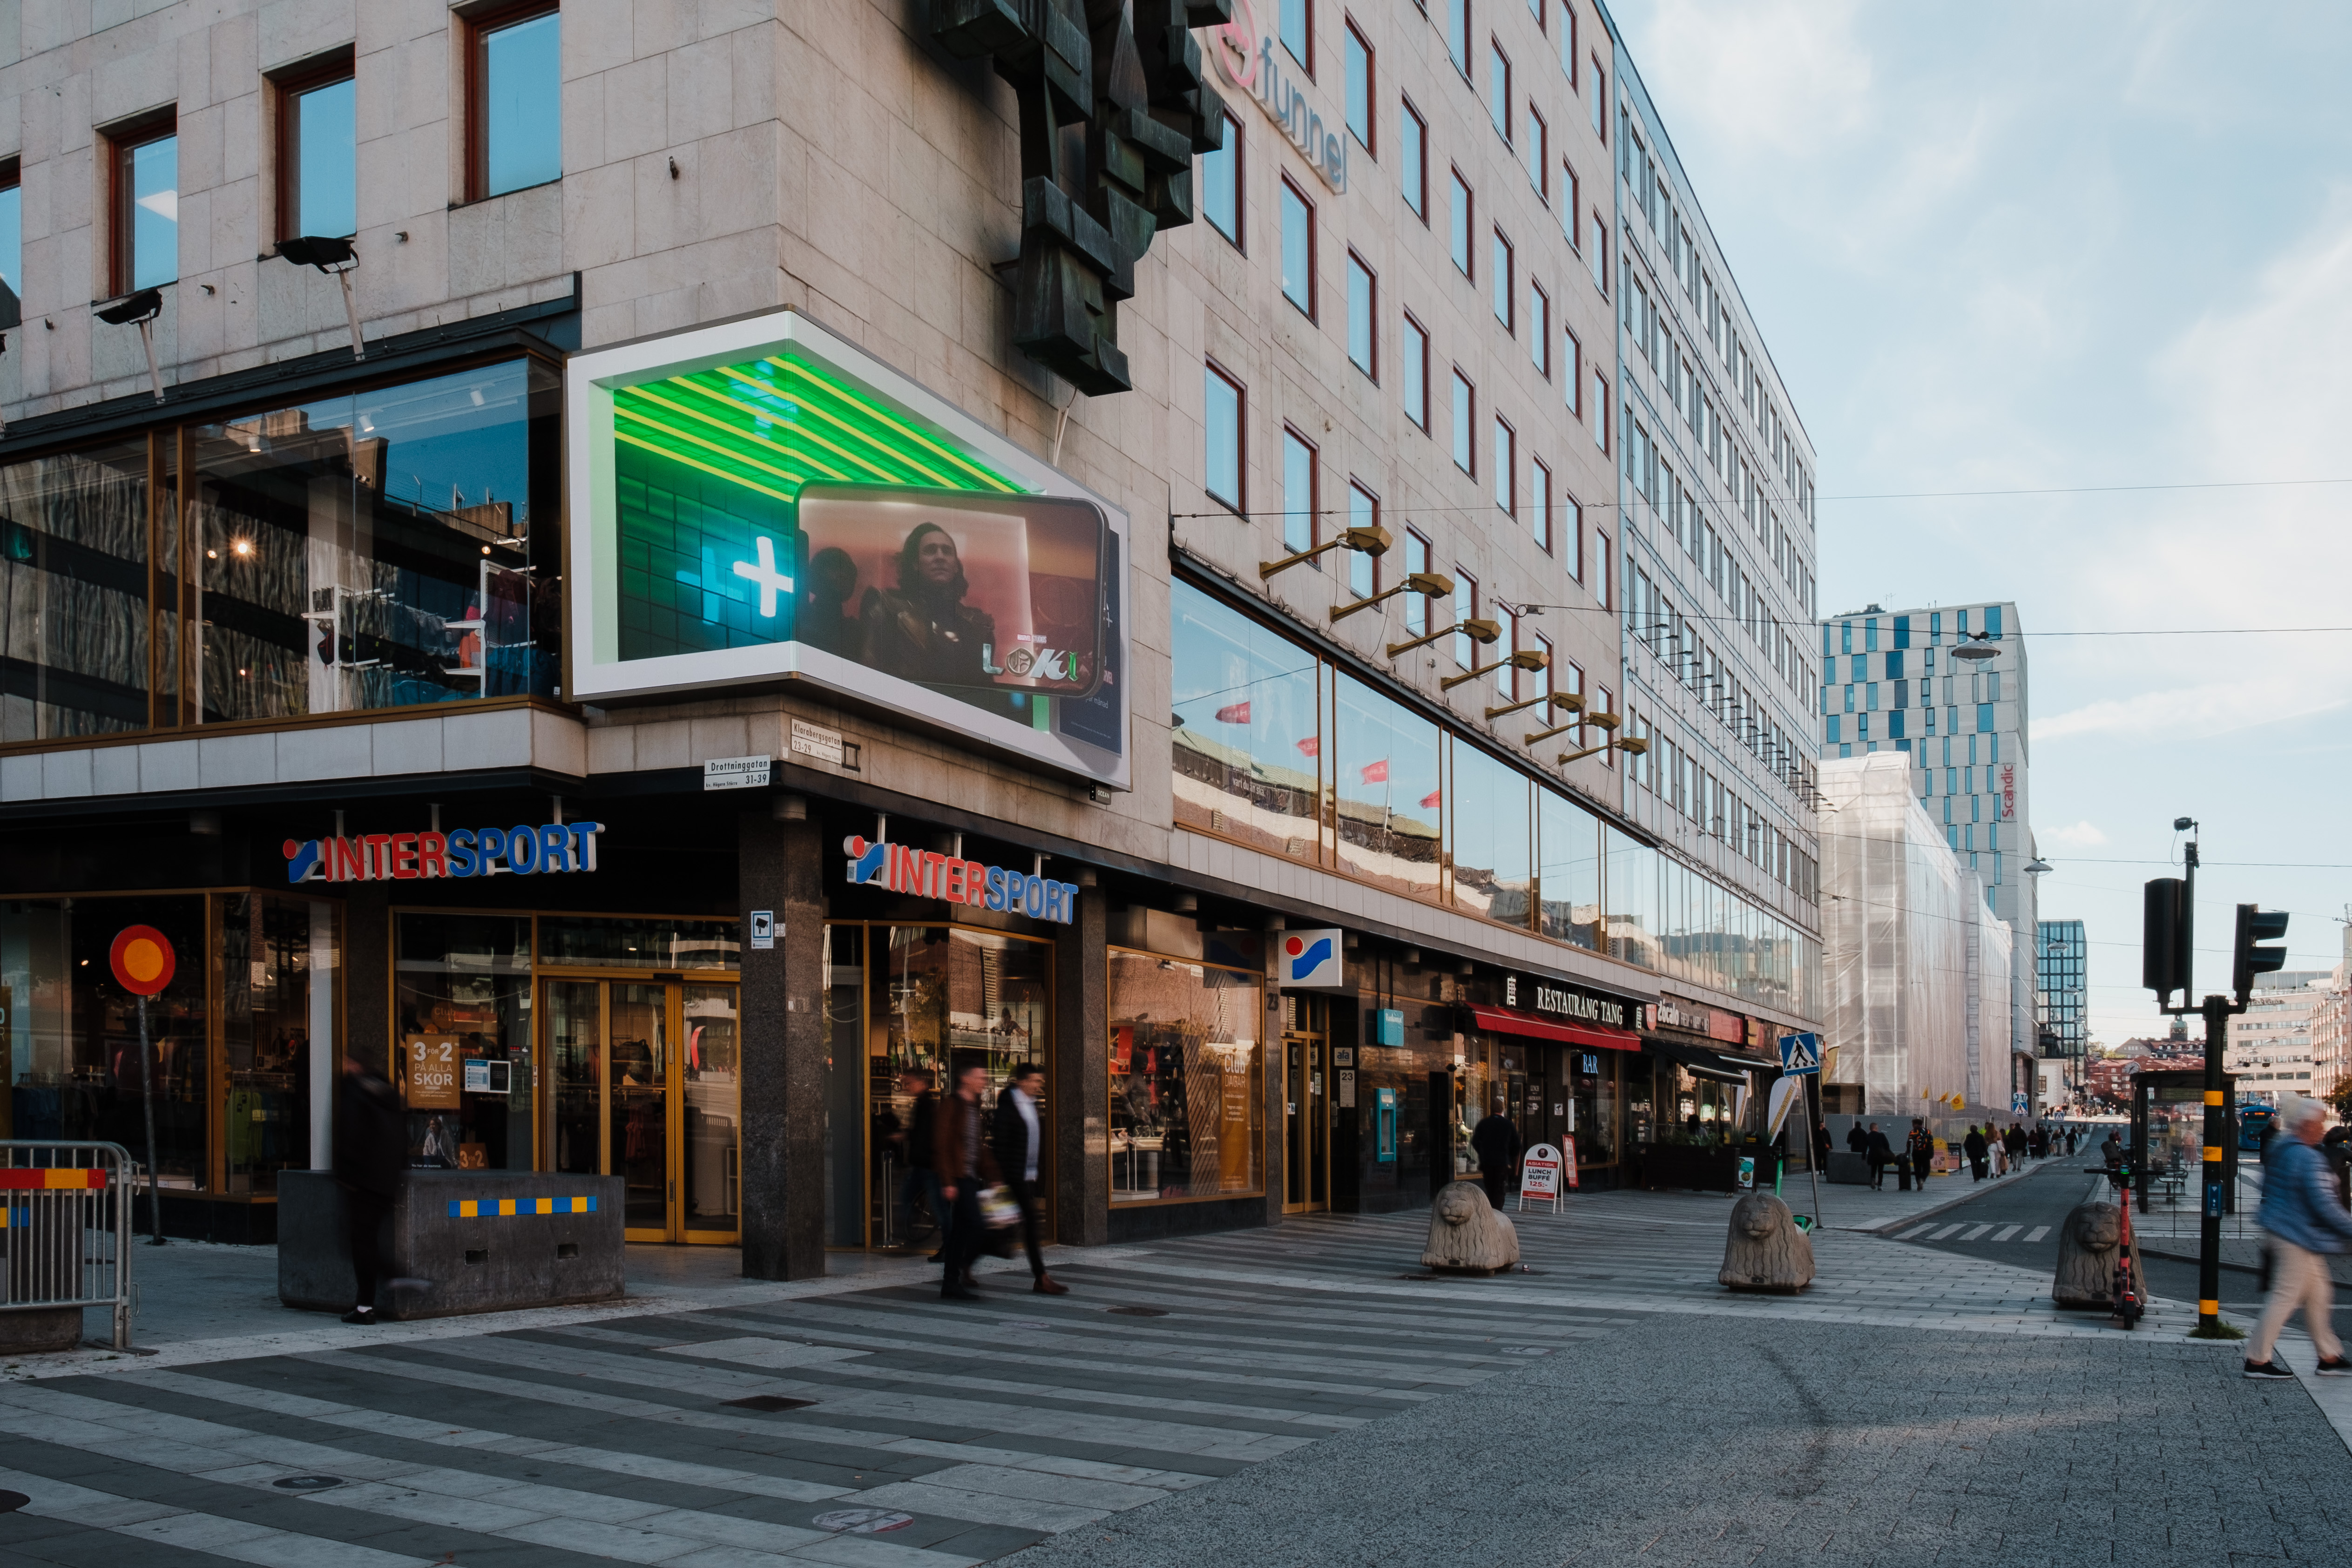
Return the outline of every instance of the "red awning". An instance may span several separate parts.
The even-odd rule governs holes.
[[[1555,1022],[1538,1015],[1515,1009],[1473,1005],[1469,1009],[1480,1027],[1494,1032],[1608,1049],[1637,1051],[1643,1047],[1640,1037],[1633,1032],[1601,1026],[1576,1025]]]

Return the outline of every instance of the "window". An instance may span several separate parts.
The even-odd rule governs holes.
[[[1369,377],[1377,382],[1376,352],[1377,281],[1374,274],[1351,248],[1348,258],[1348,294],[1347,302],[1348,350],[1350,361]]]
[[[1426,225],[1427,221],[1426,124],[1409,100],[1401,100],[1399,122],[1401,153],[1400,159],[1402,191],[1407,205]]]
[[[1311,79],[1314,74],[1312,38],[1312,0],[1278,0],[1278,23],[1280,41]]]
[[[278,80],[277,211],[278,240],[308,236],[343,237],[356,235],[356,148],[355,90],[351,60],[347,55],[328,65]]]
[[[1286,176],[1280,184],[1281,268],[1282,288],[1285,297],[1312,321],[1316,317],[1314,207]]]
[[[1494,461],[1493,485],[1496,504],[1506,515],[1516,516],[1516,433],[1507,422],[1498,416],[1494,423],[1493,447]]]
[[[22,216],[21,163],[13,159],[0,164],[0,289],[5,289],[0,303],[20,307],[24,289],[22,268]]]
[[[1610,423],[1609,384],[1596,367],[1592,374],[1593,404],[1592,426],[1597,446],[1603,453],[1610,450],[1609,426]]]
[[[1596,209],[1591,216],[1591,237],[1588,254],[1595,284],[1604,297],[1609,293],[1607,228],[1605,220]]]
[[[1509,661],[1509,656],[1517,651],[1519,638],[1518,614],[1511,605],[1497,599],[1494,617],[1500,629],[1491,661],[1496,665],[1496,689],[1498,699],[1506,703],[1517,698],[1517,669]]]
[[[1513,140],[1511,99],[1511,68],[1509,60],[1498,43],[1490,40],[1490,54],[1488,92],[1490,118],[1497,132],[1508,142]]]
[[[1473,441],[1475,402],[1475,388],[1457,367],[1453,373],[1453,401],[1452,405],[1454,461],[1464,472],[1475,476],[1475,454]]]
[[[1242,385],[1210,362],[1204,373],[1204,488],[1209,495],[1239,512],[1244,510],[1244,397]]]
[[[1445,37],[1448,54],[1455,68],[1466,78],[1470,75],[1467,52],[1470,31],[1470,0],[1445,0]]]
[[[1473,276],[1472,231],[1474,194],[1457,169],[1450,172],[1451,204],[1450,214],[1450,254],[1454,264],[1465,278]]]
[[[1528,286],[1529,327],[1528,342],[1533,363],[1548,380],[1551,374],[1551,359],[1549,297],[1540,285],[1530,279]]]
[[[1561,226],[1572,249],[1582,250],[1584,242],[1579,229],[1578,213],[1580,207],[1580,182],[1572,165],[1563,162],[1561,196],[1559,207]]]
[[[1571,495],[1562,497],[1560,522],[1567,544],[1565,560],[1570,576],[1580,584],[1585,581],[1584,545],[1580,504]]]
[[[560,11],[540,0],[526,0],[522,5],[498,10],[469,23],[468,115],[469,154],[468,199],[482,199],[554,181],[561,176]]]
[[[1614,714],[1614,697],[1608,688],[1603,687],[1596,689],[1600,712]],[[1600,756],[1604,766],[1614,769],[1617,752],[1612,749],[1606,749],[1606,743],[1610,737],[1604,732],[1602,739],[1604,748]]]
[[[1567,402],[1572,414],[1580,419],[1584,416],[1582,365],[1580,342],[1572,331],[1564,330],[1562,342],[1563,368],[1563,385]]]
[[[1595,135],[1606,142],[1605,121],[1606,79],[1595,55],[1591,61],[1591,90],[1590,99],[1591,122]]]
[[[1409,529],[1404,539],[1405,570],[1409,576],[1427,574],[1431,571],[1432,547],[1426,536]],[[1427,598],[1419,593],[1408,593],[1403,595],[1405,605],[1405,620],[1408,630],[1414,636],[1425,635],[1427,631]]]
[[[1593,534],[1594,543],[1592,571],[1594,595],[1600,606],[1604,609],[1612,608],[1610,539],[1608,535],[1596,530]]]
[[[1291,427],[1286,425],[1283,437],[1283,468],[1284,500],[1283,537],[1286,551],[1297,552],[1311,549],[1318,541],[1317,492],[1318,479],[1316,447]]]
[[[1559,34],[1559,61],[1571,91],[1577,90],[1577,17],[1572,5],[1563,3]]]
[[[1378,591],[1378,558],[1362,552],[1351,551],[1348,552],[1349,590],[1358,598],[1367,597]],[[1352,529],[1367,529],[1378,526],[1380,516],[1379,500],[1360,482],[1351,479],[1349,493],[1349,526]]]
[[[1223,139],[1221,146],[1213,152],[1201,155],[1198,161],[1202,211],[1207,221],[1237,248],[1244,248],[1243,231],[1242,125],[1229,111],[1223,118]]]
[[[175,113],[167,111],[163,116],[110,135],[113,187],[112,294],[122,295],[174,281],[178,276],[177,237],[177,151]]]
[[[1478,584],[1475,577],[1457,565],[1454,572],[1454,623],[1456,629],[1453,637],[1454,656],[1456,664],[1464,669],[1475,668],[1477,661],[1476,645],[1465,627],[1478,614]]]
[[[1429,367],[1429,342],[1427,333],[1409,313],[1402,318],[1402,374],[1401,378],[1404,409],[1412,422],[1425,432],[1430,428],[1428,382]]]
[[[1373,104],[1376,86],[1373,49],[1351,19],[1346,25],[1344,37],[1344,105],[1348,130],[1369,154],[1376,155]]]
[[[1514,309],[1516,291],[1513,246],[1502,232],[1497,228],[1493,235],[1491,289],[1493,308],[1496,320],[1509,331],[1515,331]]]
[[[1528,519],[1532,534],[1539,547],[1549,552],[1552,547],[1551,502],[1551,478],[1548,467],[1539,459],[1531,459],[1529,469],[1529,498]]]
[[[1530,179],[1540,199],[1549,203],[1548,134],[1547,123],[1531,101],[1528,110],[1527,164]]]
[[[1108,1064],[1107,1121],[1113,1147],[1129,1152],[1168,1144],[1140,1178],[1125,1161],[1108,1193],[1113,1206],[1263,1192],[1265,1052],[1256,1037],[1267,1016],[1260,998],[1261,976],[1242,971],[1113,949],[1106,956]],[[1234,789],[1234,805],[1256,816],[1263,812],[1244,788]],[[1170,1107],[1189,1106],[1186,1121],[1171,1121]],[[1192,1135],[1170,1137],[1171,1126],[1187,1129]],[[1213,1097],[1202,1093],[1203,1084],[1219,1086]]]

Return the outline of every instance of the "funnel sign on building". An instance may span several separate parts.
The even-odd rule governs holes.
[[[1346,192],[1348,167],[1347,138],[1337,122],[1327,123],[1279,67],[1287,51],[1279,49],[1275,36],[1260,32],[1252,0],[1234,0],[1233,19],[1213,33],[1211,48],[1226,80],[1252,95],[1267,118],[1279,126],[1321,178],[1334,192]]]
[[[1343,932],[1338,928],[1286,931],[1277,944],[1279,984],[1286,989],[1345,989]]]

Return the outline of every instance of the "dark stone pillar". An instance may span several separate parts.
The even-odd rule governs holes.
[[[742,932],[740,1017],[742,1077],[741,1097],[742,1272],[747,1279],[789,1279],[822,1277],[825,1273],[823,1197],[824,1062],[822,986],[825,916],[817,825],[809,820],[778,820],[765,804],[738,818]],[[774,950],[755,952],[750,945],[750,915],[753,910],[772,910],[776,920]]]
[[[1076,899],[1073,921],[1057,934],[1055,957],[1055,1014],[1050,1093],[1055,1122],[1055,1229],[1060,1243],[1095,1247],[1108,1241],[1109,1176],[1108,1131],[1108,1000],[1107,991],[1107,910],[1100,889],[1084,885]]]
[[[392,934],[389,919],[389,887],[380,882],[352,883],[344,902],[341,961],[346,1036],[342,1049],[390,1078],[392,1071]],[[341,1062],[334,1068],[339,1081]]]

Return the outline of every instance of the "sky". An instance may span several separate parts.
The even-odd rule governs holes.
[[[2139,980],[2140,885],[2179,859],[2178,816],[2199,824],[2198,992],[2226,990],[2236,902],[2290,910],[2291,967],[2330,968],[2343,956],[2351,889],[2352,481],[2352,103],[2338,78],[2352,51],[2352,5],[1904,0],[1611,0],[1616,20],[1818,456],[1822,611],[2013,599],[2028,640],[2032,826],[2045,860],[2040,913],[2088,925],[2093,1038],[2110,1044],[2165,1029]],[[2182,488],[1885,500],[1887,492]]]

